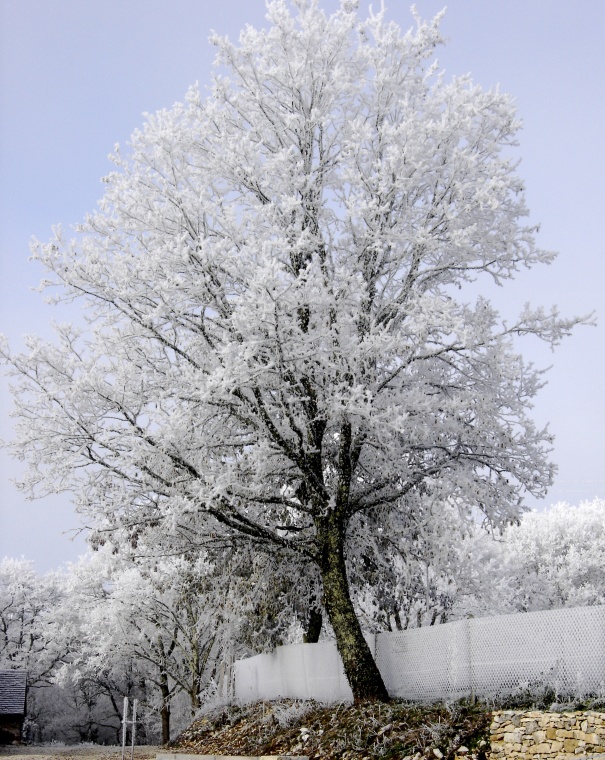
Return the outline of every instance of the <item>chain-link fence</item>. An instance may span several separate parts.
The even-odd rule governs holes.
[[[465,620],[438,626],[408,630],[403,632],[380,634],[377,638],[376,660],[390,695],[410,699],[456,698],[472,694],[487,697],[502,697],[518,691],[548,689],[560,695],[604,694],[605,686],[605,606],[595,606],[518,614]]]
[[[394,697],[416,700],[453,699],[472,695],[497,698],[524,691],[549,690],[561,696],[605,695],[605,606],[593,606],[464,620],[446,624],[391,633],[382,633],[368,638],[389,694]],[[334,642],[323,642],[319,644],[299,644],[282,647],[267,655],[260,655],[235,663],[235,697],[244,702],[281,697],[305,699],[313,698],[323,702],[346,701],[352,698]]]

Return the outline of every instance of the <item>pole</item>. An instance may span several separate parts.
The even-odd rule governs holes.
[[[128,698],[124,696],[123,710],[122,733],[122,760],[124,760],[125,756],[126,736],[127,727],[128,705]]]
[[[132,720],[128,720],[128,712],[129,702],[128,697],[124,697],[124,705],[122,727],[122,760],[125,760],[125,754],[127,731],[127,724],[131,723],[131,760],[134,760],[134,753],[136,729],[137,709],[138,699],[133,700]]]
[[[131,760],[134,760],[134,752],[135,742],[136,726],[137,708],[137,704],[138,700],[134,698],[133,705],[132,720],[131,739],[132,743],[131,744]]]

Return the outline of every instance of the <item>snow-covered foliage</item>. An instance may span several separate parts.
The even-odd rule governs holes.
[[[76,687],[68,693],[58,689],[55,685],[57,675],[71,659],[79,644],[79,639],[74,634],[73,617],[78,614],[73,605],[74,600],[68,601],[67,574],[54,572],[44,576],[36,575],[31,561],[5,558],[0,563],[0,668],[26,670],[28,682],[26,736],[29,740],[48,741],[56,739],[76,741],[90,739],[92,696],[89,689]],[[100,716],[96,715],[94,722],[99,722]]]
[[[574,507],[561,502],[544,511],[525,513],[518,524],[510,526],[500,535],[494,536],[477,535],[465,543],[463,552],[474,569],[474,580],[461,587],[454,614],[457,618],[469,614],[481,615],[553,609],[605,603],[605,500],[597,498]]]
[[[41,577],[36,574],[32,562],[22,559],[3,558],[0,562],[0,668],[26,670],[28,675],[28,687],[50,685],[56,665],[62,661],[68,650],[62,638],[57,635],[58,623],[51,613],[63,599],[61,575],[54,573]]]
[[[92,683],[114,698],[114,702],[121,707],[123,696],[138,697],[147,714],[148,722],[160,715],[163,741],[168,741],[174,716],[181,727],[198,710],[203,699],[219,689],[228,697],[228,667],[235,656],[243,656],[247,650],[239,643],[242,618],[228,601],[244,595],[230,593],[230,586],[236,583],[224,564],[218,565],[209,561],[207,557],[167,557],[144,563],[127,563],[103,550],[72,569],[70,599],[78,599],[77,624],[81,645],[59,677],[60,682],[73,684]],[[183,700],[179,695],[183,695],[189,706],[184,710]]]
[[[365,630],[398,630],[447,622],[452,618],[453,610],[461,593],[468,593],[468,588],[474,585],[474,575],[477,569],[472,553],[467,548],[476,535],[486,536],[482,527],[467,523],[464,510],[450,499],[438,504],[427,498],[423,504],[423,512],[417,511],[412,521],[403,532],[401,521],[387,520],[381,529],[373,530],[374,551],[364,553],[355,560],[351,557],[349,571],[358,611]]]
[[[350,572],[356,594],[356,608],[366,630],[396,630],[437,624],[470,616],[478,617],[521,612],[605,604],[605,500],[597,498],[576,506],[561,502],[541,511],[525,512],[517,522],[495,532],[477,524],[462,529],[453,504],[443,510],[443,519],[435,524],[436,534],[427,536],[420,531],[407,542],[407,554],[402,554],[389,538],[385,538],[379,555],[388,559],[384,567],[378,567],[365,556]]]
[[[139,699],[139,741],[159,742],[187,724],[200,705],[223,703],[227,697],[228,666],[232,660],[267,647],[267,619],[273,620],[273,643],[286,642],[301,616],[296,595],[268,585],[278,572],[258,555],[228,556],[221,566],[206,559],[158,558],[149,563],[130,564],[102,549],[62,572],[37,577],[28,561],[5,559],[0,563],[0,668],[27,668],[29,677],[27,738],[40,741],[118,741],[123,697]],[[393,629],[434,624],[450,619],[605,603],[605,500],[597,499],[575,507],[560,503],[542,512],[525,513],[519,523],[494,536],[476,529],[461,538],[453,507],[440,539],[443,552],[434,548],[440,542],[411,542],[408,562],[393,551],[390,575],[364,567],[363,578],[351,567],[357,613],[367,629]],[[298,703],[275,716],[285,726],[304,713],[308,706]],[[259,587],[257,597],[238,586],[249,583]]]
[[[328,19],[315,2],[288,4],[278,0],[268,5],[269,30],[244,29],[237,45],[216,36],[218,70],[209,99],[192,87],[184,103],[153,115],[134,136],[127,156],[117,150],[104,199],[71,240],[59,229],[53,242],[33,247],[60,299],[83,299],[90,321],[84,333],[60,324],[54,344],[30,337],[28,354],[14,355],[2,349],[15,374],[18,430],[12,449],[31,464],[22,488],[40,493],[70,488],[95,531],[94,541],[106,541],[131,554],[189,551],[214,542],[245,542],[321,575],[323,601],[356,697],[386,697],[356,621],[345,571],[345,543],[350,567],[366,560],[380,567],[385,539],[392,539],[404,564],[418,532],[437,537],[444,504],[455,503],[463,523],[477,509],[494,525],[516,519],[524,491],[542,496],[552,479],[548,433],[535,427],[527,412],[543,376],[516,353],[512,337],[533,333],[555,346],[575,322],[528,305],[516,321],[504,325],[487,299],[465,300],[464,285],[480,278],[503,284],[523,268],[552,261],[553,255],[536,247],[515,162],[509,157],[519,126],[511,98],[495,90],[484,91],[466,78],[445,79],[432,61],[439,38],[439,17],[404,34],[381,12],[361,21],[354,3],[346,2]]]
[[[36,576],[29,562],[6,559],[0,563],[0,667],[27,669],[29,680],[27,737],[39,741],[118,741],[124,696],[139,699],[139,740],[169,740],[172,719],[183,728],[206,696],[222,689],[224,698],[228,695],[228,667],[234,658],[248,652],[237,633],[242,620],[225,600],[232,579],[228,573],[217,574],[209,561],[166,558],[147,565],[127,564],[107,553],[99,552],[69,567],[65,573]]]

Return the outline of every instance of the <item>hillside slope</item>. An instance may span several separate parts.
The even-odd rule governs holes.
[[[483,706],[467,704],[421,706],[395,701],[386,704],[373,702],[356,705],[340,705],[327,707],[308,701],[283,700],[271,702],[260,702],[243,707],[229,706],[215,708],[198,719],[169,746],[175,750],[203,754],[259,755],[276,754],[297,754],[325,760],[361,760],[377,758],[431,758],[435,760],[454,760],[455,756],[467,754],[477,760],[485,760],[489,745],[490,712]]]

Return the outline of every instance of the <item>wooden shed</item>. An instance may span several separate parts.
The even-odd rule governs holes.
[[[9,744],[21,741],[23,724],[26,708],[26,672],[18,670],[0,670],[0,744]]]

